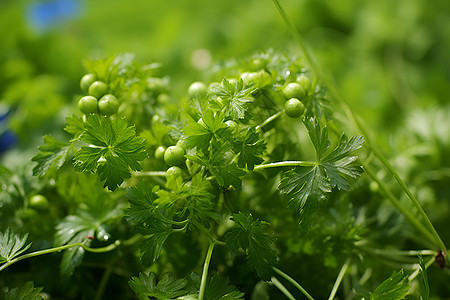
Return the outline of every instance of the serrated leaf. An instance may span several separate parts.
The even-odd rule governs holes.
[[[392,275],[387,279],[380,284],[375,290],[371,296],[371,299],[376,300],[399,300],[405,298],[410,288],[407,278],[402,269],[399,271],[394,271]]]
[[[242,119],[245,117],[245,113],[248,109],[250,104],[254,101],[253,96],[252,98],[251,93],[257,89],[252,85],[248,86],[244,86],[242,79],[235,85],[231,84],[228,80],[224,78],[221,85],[218,85],[213,88],[212,92],[221,98],[222,105],[225,107],[225,115],[230,117],[234,119]]]
[[[270,234],[265,231],[266,223],[259,220],[254,220],[251,214],[238,213],[233,215],[232,219],[237,226],[234,227],[225,234],[225,241],[230,251],[235,252],[240,248],[246,251],[248,263],[250,267],[255,269],[258,274],[262,279],[267,280],[270,276],[272,272],[272,268],[276,263],[276,258],[275,251],[271,248],[271,244],[274,242],[275,238]]]
[[[195,122],[194,120],[190,119],[187,120],[188,125],[183,128],[183,131],[187,138],[186,140],[188,148],[192,148],[196,147],[202,151],[206,152],[209,146],[211,141],[218,138],[221,133],[227,126],[224,122],[224,114],[220,112],[215,113],[211,110],[206,110],[202,116],[202,122]]]
[[[262,157],[266,148],[265,142],[259,136],[255,128],[251,127],[246,131],[243,141],[239,143],[237,150],[239,152],[238,159],[238,166],[242,168],[246,168],[250,171],[254,169],[254,166],[260,164],[264,161]]]
[[[170,223],[164,222],[162,219],[151,218],[147,220],[145,225],[141,228],[140,232],[144,235],[144,239],[141,245],[142,255],[142,260],[143,264],[149,266],[158,258],[164,244],[167,239],[174,231]]]
[[[75,170],[80,171],[96,171],[107,188],[114,191],[124,180],[131,177],[131,170],[138,171],[142,169],[139,161],[144,160],[147,156],[143,147],[143,138],[136,136],[134,127],[128,125],[124,119],[118,119],[112,120],[106,116],[100,117],[96,115],[89,115],[85,124],[85,131],[81,134],[80,139],[91,145],[82,147],[75,153]]]
[[[300,212],[300,222],[304,224],[306,231],[308,231],[314,217],[321,201],[325,199],[327,194],[331,192],[333,187],[344,190],[348,190],[350,186],[348,178],[355,178],[363,172],[362,168],[354,163],[358,157],[349,155],[363,146],[364,136],[354,136],[349,141],[345,134],[342,135],[338,145],[334,150],[327,154],[331,143],[328,137],[328,131],[326,126],[321,127],[317,119],[304,119],[304,123],[316,152],[316,162],[310,166],[300,166],[286,172],[281,180],[278,188],[280,192],[287,195],[289,199],[289,205]]]
[[[33,281],[28,281],[30,282],[26,282],[23,286],[14,288],[8,291],[8,292],[5,296],[5,300],[42,300],[43,298],[40,294],[41,290],[42,291],[41,287],[36,288],[35,289]]]
[[[151,187],[148,183],[142,182],[137,186],[135,187],[128,188],[126,196],[130,204],[129,208],[125,210],[126,220],[134,222],[138,224],[143,222],[150,217],[155,207],[154,202],[157,198]]]
[[[67,157],[71,144],[62,142],[60,142],[53,137],[49,135],[44,135],[44,142],[45,144],[38,147],[40,152],[35,155],[32,159],[32,161],[38,163],[33,169],[33,175],[37,176],[41,176],[45,175],[50,168],[54,167],[58,169],[63,165]]]
[[[67,124],[65,128],[65,131],[73,135],[73,140],[77,140],[83,132],[84,130],[84,124],[83,120],[80,117],[73,115],[70,117],[66,117],[66,120]]]
[[[28,236],[28,232],[22,236],[14,233],[9,226],[4,233],[0,232],[0,263],[10,262],[10,261],[24,252],[30,248],[32,243],[25,245]]]
[[[160,281],[156,284],[156,278],[155,274],[151,273],[148,275],[144,273],[140,273],[138,277],[132,277],[129,282],[129,285],[134,292],[140,300],[157,299],[171,299],[185,295],[187,294],[185,288],[187,284],[187,280],[183,278],[184,279],[177,279],[168,273],[164,274]]]

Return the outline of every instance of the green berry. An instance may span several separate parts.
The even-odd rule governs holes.
[[[108,94],[106,95],[105,95],[99,100],[98,104],[99,110],[101,114],[109,116],[114,114],[118,111],[119,103],[117,99],[114,95]]]
[[[82,90],[82,91],[87,92],[91,84],[96,80],[96,76],[94,74],[90,73],[83,76],[80,81],[80,86]]]
[[[191,84],[188,89],[188,96],[191,98],[200,97],[206,95],[207,91],[207,86],[202,82],[198,81]]]
[[[166,150],[164,154],[164,160],[168,166],[174,166],[182,164],[185,160],[185,150],[182,148],[178,146],[169,146]]]
[[[86,97],[82,97],[78,102],[78,107],[83,114],[97,113],[98,111],[98,99],[92,96],[84,96]]]
[[[292,98],[285,102],[285,111],[286,115],[292,118],[298,118],[303,115],[305,111],[305,107],[303,103],[299,100],[295,98]]]
[[[306,93],[302,86],[298,83],[296,82],[292,82],[285,86],[285,87],[283,90],[283,92],[286,98],[289,99],[293,98],[302,99],[304,98]]]
[[[102,81],[94,81],[89,87],[88,91],[90,95],[95,97],[98,99],[105,95],[107,93],[108,89],[108,87],[106,83]]]

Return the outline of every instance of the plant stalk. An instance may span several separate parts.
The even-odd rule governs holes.
[[[207,281],[209,265],[211,260],[212,254],[214,247],[215,243],[211,241],[208,248],[207,253],[204,264],[203,269],[200,288],[199,293],[198,300],[203,300],[204,298],[206,287],[206,281]]]
[[[333,300],[336,294],[340,284],[347,270],[350,263],[350,259],[347,259],[343,266],[342,267],[335,282],[329,297],[328,300]]]
[[[278,274],[285,279],[295,286],[298,290],[310,300],[314,300],[314,299],[300,284],[291,277],[279,269],[275,267],[271,268]]]

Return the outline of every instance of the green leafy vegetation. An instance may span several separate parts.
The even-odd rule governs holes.
[[[444,51],[438,45],[444,35],[432,15],[442,13],[419,0],[394,4],[388,2],[339,4],[328,1],[281,2],[239,1],[212,3],[195,0],[188,4],[177,1],[171,6],[137,0],[132,6],[113,1],[100,5],[94,1],[87,3],[81,19],[64,20],[49,31],[29,33],[24,22],[16,21],[15,33],[4,32],[6,52],[0,54],[0,138],[14,136],[15,142],[0,152],[0,299],[176,299],[217,300],[264,299],[442,299],[449,296],[449,270],[448,190],[450,141],[449,106],[439,98],[447,95]],[[38,2],[0,3],[0,24],[11,19],[3,10],[16,17],[26,8],[33,23],[34,5],[51,5],[53,14],[59,12],[54,1]],[[163,51],[163,47],[183,26],[194,31]],[[94,47],[91,43],[112,33],[114,42]],[[104,21],[107,11],[124,17],[127,22]],[[229,11],[233,18],[217,20],[213,14]],[[144,30],[140,19],[158,22]],[[107,23],[111,27],[102,35],[93,34]],[[394,17],[398,5],[410,9]],[[245,20],[246,28],[237,25],[233,19]],[[421,84],[422,79],[433,88],[430,92]],[[389,92],[379,82],[388,80]],[[80,38],[83,31],[93,40]],[[42,30],[51,25],[38,23]],[[380,59],[385,69],[378,69]],[[435,55],[443,61],[433,62]]]

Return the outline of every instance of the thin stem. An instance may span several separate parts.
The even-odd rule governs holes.
[[[98,300],[102,299],[106,286],[111,274],[112,274],[112,271],[115,265],[115,261],[116,261],[115,259],[113,263],[109,263],[104,272],[101,279],[97,290],[95,296],[94,300]]]
[[[420,271],[420,264],[417,269],[408,277],[408,281],[410,282],[412,281],[419,275]],[[432,258],[425,263],[425,269],[428,269],[434,262],[435,261],[435,257],[433,256]],[[427,270],[423,270],[425,271]]]
[[[212,254],[214,247],[215,243],[211,241],[208,248],[207,253],[204,264],[203,269],[200,288],[199,293],[198,300],[203,300],[206,288],[206,284],[208,273],[209,265],[211,260]]]
[[[314,300],[314,299],[300,284],[291,277],[279,269],[275,267],[273,267],[273,270],[282,277],[288,281],[292,284],[304,295],[310,300]]]
[[[391,193],[383,182],[377,177],[372,169],[367,164],[361,163],[365,171],[378,185],[381,191],[387,198],[391,203],[393,205],[403,214],[414,227],[418,230],[428,239],[432,242],[434,241],[434,236],[430,232],[417,218],[417,217],[412,214],[409,209],[408,209],[398,201],[396,197]]]
[[[322,72],[305,46],[303,42],[300,34],[292,21],[287,14],[282,5],[280,0],[273,0],[275,5],[293,37],[297,42],[301,49],[305,58],[308,62],[312,69],[321,79],[327,87],[330,93],[335,100],[338,101],[344,111],[351,121],[355,124],[357,129],[364,134],[367,147],[373,151],[375,155],[381,162],[384,166],[394,177],[411,201],[425,221],[426,225],[431,231],[435,245],[445,252],[447,258],[450,259],[447,250],[447,248],[424,211],[417,200],[410,191],[398,174],[390,164],[376,148],[372,146],[371,140],[367,130],[364,125],[362,120],[353,112],[343,96],[339,92],[336,82],[326,73]],[[425,235],[429,238],[429,232]]]
[[[258,130],[271,122],[279,117],[283,114],[284,110],[282,110],[278,112],[269,117],[261,123],[260,124],[256,126],[256,130]]]
[[[425,222],[425,223],[431,232],[432,236],[432,240],[434,241],[436,246],[438,246],[440,250],[444,251],[447,257],[450,257],[446,246],[433,225],[427,215],[418,201],[408,188],[404,182],[392,166],[377,149],[371,148],[371,149],[375,155],[383,164],[393,176],[404,191],[410,199],[413,204]]]
[[[85,250],[89,252],[100,253],[107,252],[111,251],[120,245],[120,241],[116,241],[116,242],[105,247],[99,248],[91,248],[87,246],[83,243],[77,243],[46,249],[33,252],[23,255],[19,256],[4,264],[0,267],[0,271],[4,270],[11,265],[25,259],[34,257],[64,250],[75,247],[81,247]]]
[[[223,246],[227,245],[225,243],[225,242],[220,241],[215,238],[208,230],[201,225],[197,226],[195,226],[199,229],[209,238],[210,242]]]
[[[436,253],[435,251],[429,250],[393,250],[379,249],[375,249],[371,247],[367,247],[367,249],[371,252],[375,254],[390,256],[413,256],[417,257],[417,254],[421,254],[422,256],[426,256],[435,255]]]
[[[347,270],[350,263],[350,259],[347,259],[343,266],[342,267],[335,282],[329,297],[328,300],[333,300],[336,294],[340,284]]]
[[[164,177],[166,176],[166,172],[164,171],[148,171],[144,172],[133,172],[133,176],[140,177]]]
[[[295,298],[281,282],[275,277],[271,277],[271,281],[286,297],[291,300],[296,300]]]
[[[316,166],[317,164],[316,162],[302,161],[281,161],[283,162],[278,162],[260,165],[255,166],[254,169],[254,170],[258,170],[270,168],[283,167],[288,167],[307,166]]]

